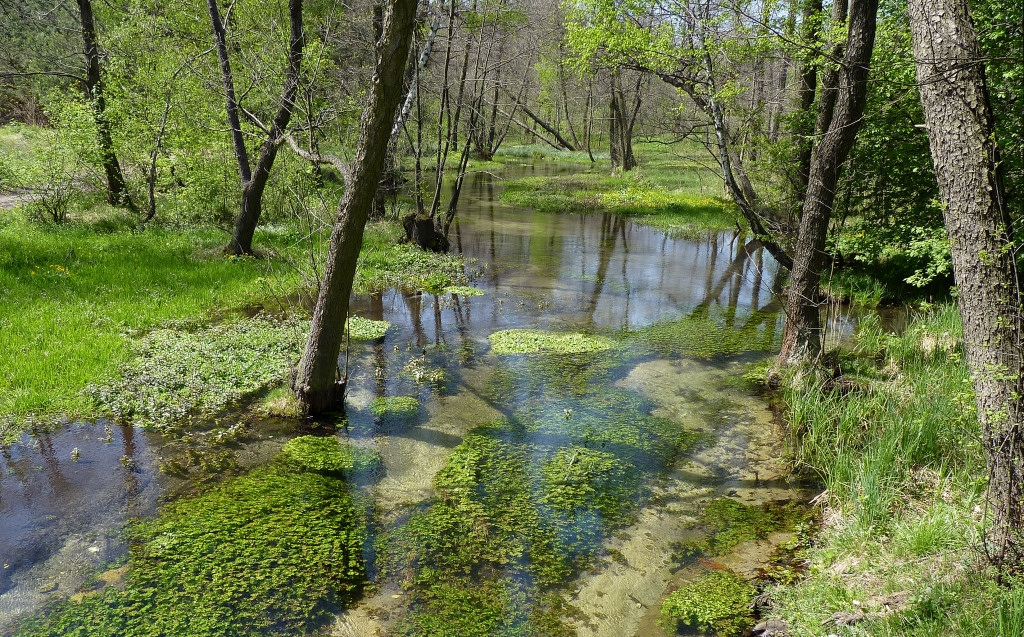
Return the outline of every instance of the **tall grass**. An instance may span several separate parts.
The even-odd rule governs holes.
[[[782,396],[790,414],[795,466],[819,479],[827,490],[826,525],[811,556],[808,580],[777,590],[778,613],[794,625],[796,634],[818,634],[834,612],[878,611],[876,618],[839,631],[845,635],[1019,635],[1024,624],[1024,587],[999,588],[977,549],[984,532],[985,465],[969,370],[964,359],[960,321],[955,305],[938,306],[914,318],[902,335],[883,332],[876,317],[865,319],[859,327],[855,351],[840,354],[844,383],[814,378],[792,384]],[[897,591],[907,593],[887,612],[880,600]]]

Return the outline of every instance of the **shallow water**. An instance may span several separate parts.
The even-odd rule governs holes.
[[[381,529],[397,526],[432,500],[435,476],[469,430],[501,418],[558,420],[527,431],[520,443],[529,452],[532,472],[562,445],[587,445],[576,422],[602,409],[587,403],[603,391],[635,395],[643,415],[666,419],[684,430],[702,431],[705,441],[695,451],[660,465],[633,454],[644,465],[643,505],[628,526],[611,535],[590,528],[580,531],[595,539],[595,565],[564,585],[564,597],[581,612],[576,627],[580,635],[653,635],[659,602],[678,583],[696,573],[670,561],[672,544],[694,538],[693,517],[708,498],[727,496],[754,503],[805,497],[801,489],[780,479],[780,437],[766,404],[734,382],[757,353],[703,361],[680,356],[623,358],[598,386],[579,394],[539,377],[530,357],[497,357],[489,352],[488,334],[514,327],[619,334],[658,322],[701,315],[729,329],[746,325],[763,341],[782,330],[773,291],[780,284],[779,268],[764,251],[732,232],[708,232],[700,239],[672,237],[612,215],[555,215],[514,208],[497,202],[501,182],[484,173],[468,176],[452,243],[481,270],[473,284],[486,294],[471,298],[394,291],[355,300],[353,313],[393,323],[380,342],[353,345],[349,366],[348,423],[337,435],[380,452],[384,467],[359,488],[371,494]],[[121,531],[130,517],[154,513],[160,494],[188,488],[188,483],[159,473],[160,458],[173,452],[163,440],[129,429],[100,425],[75,425],[63,433],[35,438],[5,450],[0,472],[0,627],[47,601],[80,590],[90,573],[124,554]],[[380,635],[410,611],[407,593],[394,577],[380,576],[375,583],[376,592],[339,617],[331,632],[340,635]],[[255,432],[231,447],[240,467],[263,461],[279,449],[286,436],[277,425],[257,424]],[[416,396],[424,407],[413,420],[375,417],[369,406],[383,396]],[[548,164],[510,169],[515,176],[553,174],[578,168]],[[735,557],[737,571],[769,549],[749,546],[741,549],[754,557]],[[511,395],[496,398],[495,377],[509,378]],[[834,324],[839,337],[849,331],[852,320]],[[541,382],[540,397],[525,387]]]

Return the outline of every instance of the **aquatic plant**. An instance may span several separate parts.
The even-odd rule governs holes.
[[[86,389],[104,412],[117,419],[139,425],[164,429],[186,425],[190,420],[206,418],[254,394],[284,381],[289,367],[298,359],[305,339],[306,323],[293,319],[280,321],[256,317],[190,331],[186,326],[153,330],[137,342],[135,358],[121,368],[120,379],[108,385],[91,385]]]
[[[607,350],[615,346],[615,341],[607,337],[577,333],[560,333],[529,329],[512,329],[492,333],[488,338],[492,347],[492,353],[499,355],[536,353],[540,352],[570,354],[574,354]]]
[[[376,340],[382,338],[391,326],[390,322],[368,319],[356,316],[350,316],[346,324],[349,336],[354,340]]]
[[[282,453],[287,459],[306,469],[323,472],[341,472],[350,473],[371,469],[379,466],[381,462],[379,453],[375,449],[359,448],[343,442],[332,436],[325,437],[306,435],[291,439],[283,446]]]
[[[443,289],[443,293],[465,297],[473,297],[485,295],[485,291],[479,288],[470,286],[448,286]]]
[[[782,531],[791,531],[809,522],[813,516],[813,512],[808,506],[795,502],[770,502],[758,505],[747,504],[726,497],[715,499],[703,506],[697,518],[702,528],[707,534],[705,538],[680,545],[675,554],[676,559],[684,559],[694,556],[722,556],[736,546],[746,541],[763,539],[772,533]]]
[[[305,634],[330,617],[333,611],[349,602],[366,577],[362,558],[367,526],[361,508],[353,499],[345,482],[335,475],[294,469],[280,461],[228,481],[199,496],[182,498],[164,508],[156,519],[139,523],[129,531],[131,548],[123,588],[112,586],[77,601],[62,601],[40,617],[24,621],[14,633],[20,637],[69,635],[85,637],[121,637],[127,635],[184,635],[230,637],[276,633]]]
[[[417,397],[407,396],[376,397],[371,403],[370,408],[371,412],[379,418],[410,419],[418,415],[420,411],[420,405]]]
[[[741,321],[724,316],[710,316],[704,312],[696,312],[690,316],[674,320],[659,322],[629,333],[628,338],[633,342],[654,352],[663,357],[685,356],[703,359],[710,359],[722,356],[730,356],[753,351],[770,351],[777,345],[779,335],[776,331],[778,319],[777,314],[755,312]]]
[[[682,623],[703,634],[733,637],[740,635],[745,627],[752,623],[752,612],[751,607],[756,590],[754,586],[728,571],[714,571],[706,574],[694,581],[684,585],[669,595],[662,606],[662,612],[670,621]]]

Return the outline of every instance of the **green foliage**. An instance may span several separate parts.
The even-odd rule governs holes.
[[[307,325],[296,320],[279,322],[254,317],[195,331],[168,328],[151,331],[138,342],[134,359],[120,370],[120,380],[109,385],[88,387],[87,391],[99,404],[102,411],[120,420],[160,428],[180,427],[191,420],[210,416],[247,397],[286,380],[288,368],[297,360],[306,337]]]
[[[393,287],[409,290],[421,290],[440,294],[445,288],[455,285],[468,285],[468,279],[464,269],[465,261],[460,255],[438,253],[423,250],[411,244],[396,244],[399,228],[396,222],[378,222],[367,226],[353,290],[364,292],[384,290]]]
[[[93,401],[80,391],[89,383],[111,383],[117,370],[134,356],[129,333],[149,330],[168,321],[201,318],[259,301],[266,293],[265,265],[250,259],[224,259],[218,252],[224,236],[216,230],[199,228],[168,230],[154,227],[141,234],[122,228],[107,233],[96,226],[72,223],[59,228],[43,228],[0,213],[0,285],[6,301],[0,308],[4,356],[0,360],[0,437],[6,437],[25,425],[25,414],[93,414]],[[281,283],[295,282],[284,274]]]
[[[792,425],[797,467],[813,473],[828,491],[830,521],[806,554],[809,566],[808,579],[775,590],[776,610],[798,632],[815,632],[835,612],[881,613],[885,596],[902,591],[907,599],[876,619],[847,629],[849,634],[891,637],[910,634],[977,635],[1002,635],[1003,626],[1016,628],[1024,615],[1019,604],[1021,585],[1010,581],[1007,588],[996,587],[993,574],[975,552],[985,530],[978,512],[983,504],[985,466],[969,373],[964,357],[957,306],[948,303],[917,314],[901,334],[883,332],[876,317],[863,319],[856,335],[856,352],[841,355],[845,389],[815,381],[792,384],[783,395]]]
[[[670,595],[662,605],[662,613],[668,617],[689,626],[703,634],[731,637],[740,635],[745,627],[751,623],[752,617],[751,605],[756,592],[753,586],[730,572],[709,572],[693,582],[684,585]]]
[[[348,443],[344,443],[334,437],[325,437],[306,435],[289,440],[284,446],[282,452],[286,458],[301,467],[312,471],[334,473],[351,473],[369,470],[380,466],[381,461],[379,453],[373,449],[357,448]]]
[[[412,419],[420,413],[420,404],[418,398],[411,396],[391,396],[375,398],[371,403],[370,408],[371,412],[378,418],[390,418],[398,420]]]
[[[140,523],[131,530],[131,548],[123,590],[114,586],[80,600],[61,602],[41,618],[23,622],[15,634],[24,637],[57,635],[137,637],[163,635],[238,636],[274,633],[307,634],[331,616],[332,611],[351,600],[366,577],[362,557],[366,537],[365,520],[342,479],[322,473],[291,471],[286,464],[276,463],[228,481],[200,496],[183,498],[166,507],[156,519]]]
[[[376,340],[384,337],[391,324],[387,321],[380,321],[354,316],[350,316],[347,322],[347,327],[348,335],[354,340]]]
[[[576,333],[556,333],[539,330],[519,329],[512,329],[492,333],[488,338],[492,347],[491,352],[497,355],[524,354],[543,352],[548,353],[575,354],[608,350],[615,346],[615,341],[606,337]]]

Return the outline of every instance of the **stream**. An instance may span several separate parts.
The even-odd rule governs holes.
[[[765,252],[732,231],[677,238],[613,215],[557,215],[516,208],[499,203],[500,181],[482,172],[467,177],[452,240],[453,248],[472,260],[481,296],[435,295],[394,290],[354,300],[353,314],[392,323],[383,340],[353,345],[349,363],[348,422],[337,435],[380,452],[383,467],[355,487],[370,496],[379,528],[397,526],[435,497],[434,477],[469,432],[481,425],[534,413],[564,413],[566,423],[589,409],[594,390],[634,395],[648,415],[700,436],[701,441],[679,457],[643,468],[642,503],[625,526],[610,534],[585,528],[581,533],[599,543],[591,567],[573,576],[560,593],[577,611],[570,620],[579,636],[666,635],[657,622],[661,602],[670,591],[699,574],[700,565],[683,566],[671,557],[675,547],[700,536],[695,520],[702,504],[724,496],[748,504],[808,499],[810,493],[784,478],[783,435],[767,403],[737,382],[748,364],[765,358],[764,346],[781,335],[781,315],[772,291],[782,283],[778,265]],[[66,597],[95,585],[95,572],[126,553],[121,531],[131,518],[155,514],[163,496],[182,490],[181,481],[157,469],[168,444],[157,435],[102,423],[73,423],[59,433],[26,435],[22,443],[3,449],[0,471],[0,632],[55,597]],[[606,377],[606,387],[590,387],[584,395],[565,392],[537,373],[529,356],[497,356],[490,351],[489,334],[519,328],[618,335],[697,315],[727,329],[743,327],[754,351],[705,356],[655,355],[622,359]],[[337,618],[327,631],[340,636],[385,635],[410,608],[399,578],[371,570],[371,592]],[[278,422],[256,423],[253,436],[236,450],[241,467],[265,461],[290,437]],[[742,544],[716,562],[742,575],[752,575],[787,534],[774,534],[762,540]],[[414,396],[423,407],[413,422],[384,419],[370,409],[376,399],[391,396]],[[554,433],[529,429],[517,443],[539,464],[557,450]],[[550,175],[579,168],[548,163],[509,168],[511,176]],[[849,318],[829,322],[832,334],[849,334],[853,323]],[[511,397],[496,398],[495,379],[499,374],[511,388]],[[541,383],[540,397],[521,388],[525,382]],[[583,444],[573,434],[561,432],[574,446]]]

